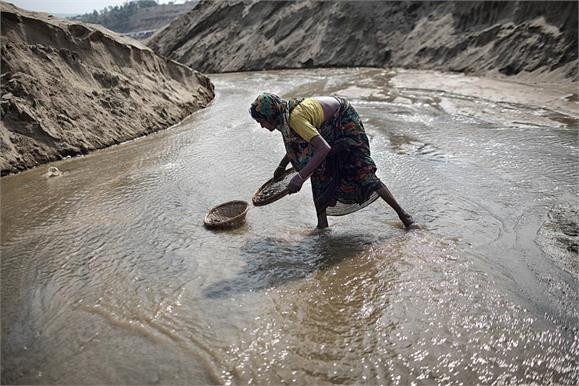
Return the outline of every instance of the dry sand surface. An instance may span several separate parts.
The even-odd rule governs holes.
[[[223,72],[252,70],[321,67],[343,67],[360,66],[442,70],[482,75],[489,73],[524,76],[527,81],[547,82],[577,79],[577,1],[571,1],[443,1],[429,2],[407,1],[293,1],[232,0],[228,1],[202,1],[194,9],[151,37],[147,44],[161,54],[205,72]]]
[[[0,168],[3,175],[30,168],[40,164],[112,145],[169,127],[193,112],[207,105],[214,97],[213,86],[207,77],[179,63],[161,58],[148,48],[134,40],[122,37],[102,27],[59,19],[46,14],[29,12],[0,1],[1,21],[1,79]]]

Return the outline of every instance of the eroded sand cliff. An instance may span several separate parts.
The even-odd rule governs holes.
[[[101,27],[59,19],[45,14],[25,11],[7,3],[0,2],[1,20],[1,78],[0,167],[2,176],[70,155],[82,154],[169,127],[193,112],[207,105],[214,97],[213,86],[207,77],[179,63],[161,58],[148,48],[134,40],[121,37]]]
[[[430,69],[478,74],[519,75],[530,81],[546,81],[577,80],[577,2],[535,1],[414,2],[400,1],[247,1],[233,0],[229,1],[202,1],[194,9],[151,37],[148,45],[160,54],[206,72],[318,67],[341,67],[358,66]]]

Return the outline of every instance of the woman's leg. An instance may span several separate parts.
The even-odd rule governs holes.
[[[325,208],[321,209],[316,205],[316,209],[318,222],[317,227],[319,229],[323,229],[328,227],[328,223],[327,219],[326,210]]]
[[[393,195],[382,182],[380,188],[376,190],[376,191],[385,202],[394,209],[403,223],[406,228],[412,228],[415,224],[412,216],[402,209],[395,199]]]
[[[325,209],[324,211],[318,214],[318,221],[317,228],[319,229],[323,229],[328,227],[328,223]]]

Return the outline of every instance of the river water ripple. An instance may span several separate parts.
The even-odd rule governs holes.
[[[60,177],[45,178],[46,166],[1,179],[1,217],[2,383],[15,384],[312,384],[555,383],[578,383],[577,218],[578,115],[537,106],[485,99],[440,90],[394,87],[390,81],[394,72],[375,69],[350,69],[243,73],[212,76],[218,94],[211,106],[168,130],[86,156],[50,164],[65,172]],[[246,113],[250,103],[261,90],[289,95],[338,95],[348,97],[363,118],[380,177],[425,229],[406,233],[392,210],[380,201],[350,216],[331,217],[329,231],[318,232],[308,182],[301,192],[264,207],[250,209],[246,225],[233,231],[208,231],[201,222],[209,208],[227,200],[248,199],[270,175],[284,153],[280,136],[260,128]]]

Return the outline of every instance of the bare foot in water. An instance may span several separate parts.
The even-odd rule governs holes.
[[[420,225],[416,223],[411,215],[407,214],[404,215],[400,217],[400,218],[404,225],[407,231],[408,230],[423,229]]]

